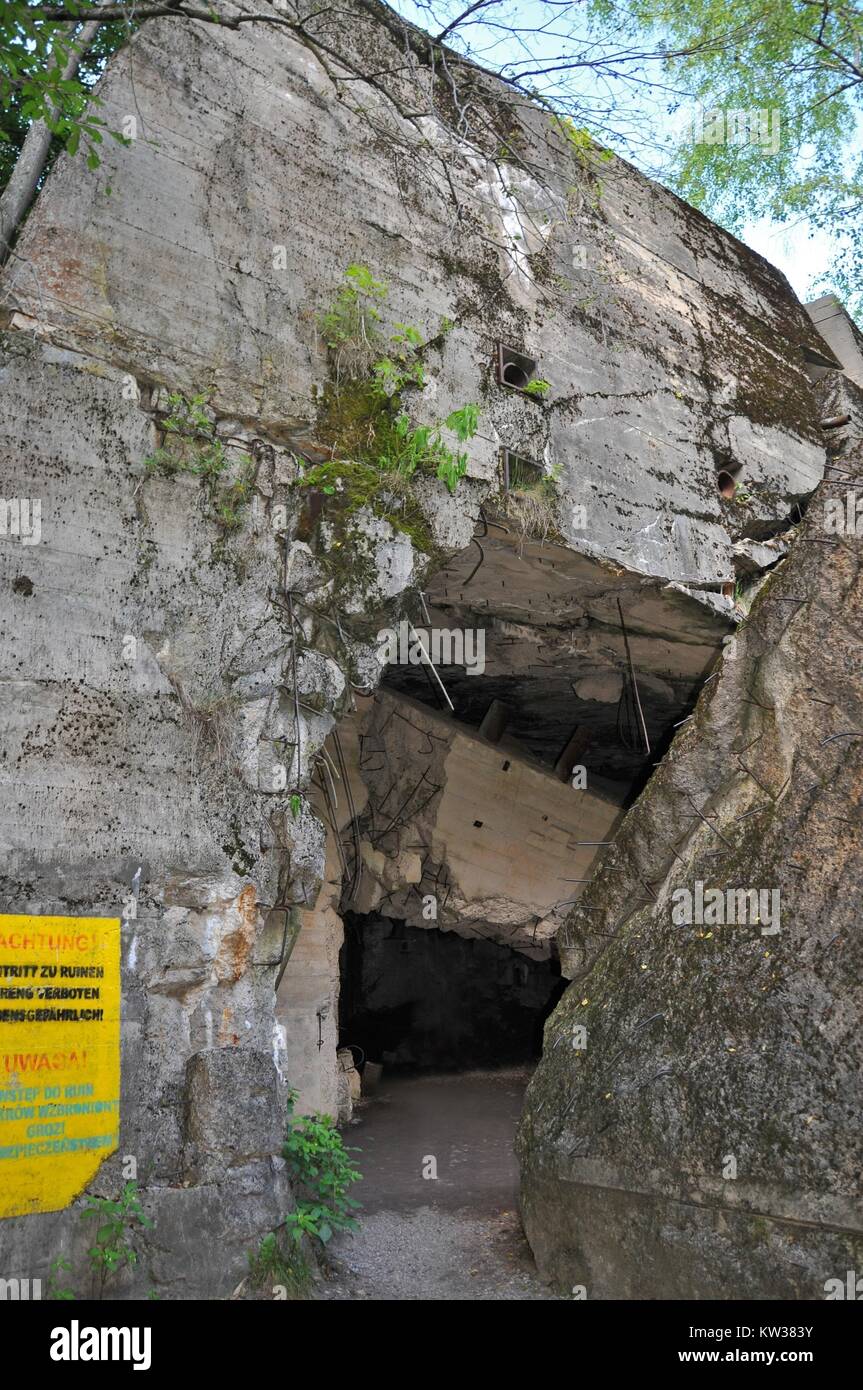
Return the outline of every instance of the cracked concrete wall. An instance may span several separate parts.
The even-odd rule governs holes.
[[[115,1193],[124,1154],[135,1157],[140,1185],[160,1214],[145,1278],[191,1295],[222,1292],[259,1232],[290,1199],[279,1153],[280,1076],[273,1058],[270,961],[278,945],[262,907],[277,896],[278,865],[261,853],[262,811],[253,782],[238,772],[236,748],[214,749],[196,726],[196,709],[221,682],[221,660],[255,634],[266,605],[226,579],[223,565],[200,561],[211,540],[189,486],[182,506],[160,483],[143,488],[134,464],[152,445],[152,423],[135,402],[123,400],[120,374],[107,365],[4,333],[0,356],[6,487],[42,499],[42,542],[29,548],[8,538],[2,549],[3,738],[2,895],[4,910],[42,914],[124,916],[121,1133],[119,1154],[104,1164],[95,1190]],[[88,1233],[63,1213],[3,1222],[0,1233],[5,1267],[41,1272],[61,1250],[80,1256]],[[244,558],[248,582],[263,596],[278,559],[272,530],[248,528]],[[205,1270],[197,1256],[208,1239],[224,1246],[225,1270]],[[251,1088],[265,1099],[254,1123],[237,1124]],[[189,706],[176,697],[180,670]]]
[[[818,332],[841,364],[846,375],[859,386],[863,387],[863,335],[835,295],[827,294],[807,303],[806,308]]]
[[[315,324],[352,259],[387,275],[392,317],[431,333],[445,315],[456,325],[428,366],[428,388],[410,407],[419,420],[476,398],[484,410],[468,479],[455,497],[429,482],[424,505],[442,547],[466,546],[502,444],[561,467],[563,504],[588,503],[588,535],[562,520],[568,544],[644,574],[714,589],[733,572],[734,518],[715,493],[715,452],[732,452],[744,466],[755,518],[770,527],[818,480],[823,457],[798,352],[814,331],[777,271],[618,161],[596,206],[569,149],[539,112],[523,111],[525,138],[548,176],[538,182],[525,166],[504,171],[433,121],[425,144],[370,90],[361,100],[396,140],[334,96],[329,79],[308,51],[285,35],[148,24],[112,63],[100,88],[109,127],[134,114],[139,134],[128,150],[107,142],[98,172],[60,156],[3,277],[3,495],[42,499],[43,541],[29,549],[7,533],[0,548],[5,685],[2,907],[8,911],[117,913],[138,885],[124,925],[122,1154],[133,1154],[157,1230],[141,1277],[179,1296],[225,1294],[246,1267],[246,1254],[290,1202],[280,1157],[285,1061],[274,1026],[273,979],[324,876],[325,831],[307,799],[297,811],[288,793],[307,785],[322,745],[356,689],[373,686],[377,671],[370,648],[313,610],[333,592],[301,540],[295,452],[314,451],[315,399],[330,370]],[[219,436],[255,456],[253,495],[238,536],[220,534],[192,477],[155,477],[144,468],[167,391],[207,390]],[[422,574],[409,540],[375,518],[365,518],[371,572],[345,607],[377,621]],[[84,1239],[73,1211],[2,1223],[3,1270],[13,1277],[43,1274],[50,1258]],[[554,389],[545,403],[497,388],[491,364],[497,338],[532,349]],[[368,19],[351,20],[359,51],[390,42]],[[117,1190],[120,1157],[103,1166],[97,1191]],[[585,246],[587,271],[572,270],[575,249]]]
[[[93,359],[11,331],[0,342],[5,469],[9,495],[41,498],[42,533],[36,546],[9,532],[0,552],[4,593],[2,644],[7,697],[3,707],[2,907],[18,914],[124,916],[121,1123],[119,1153],[103,1164],[92,1190],[113,1194],[130,1157],[156,1227],[142,1266],[118,1291],[136,1293],[150,1284],[180,1297],[225,1296],[245,1271],[247,1253],[283,1218],[292,1201],[280,1153],[285,1111],[285,1051],[273,1010],[273,981],[300,906],[314,899],[324,872],[324,828],[308,802],[289,790],[308,784],[317,753],[349,697],[347,677],[312,624],[293,615],[319,582],[309,548],[273,528],[274,505],[296,518],[297,508],[271,457],[259,458],[255,491],[239,538],[226,539],[206,514],[195,480],[150,477],[141,461],[154,447],[154,424],[139,400],[124,398],[125,374]],[[59,1213],[3,1221],[0,1233],[5,1269],[42,1274],[60,1251],[81,1259],[87,1231]],[[349,641],[340,659],[353,675],[379,669],[372,649]],[[217,1269],[201,1257],[212,1243],[221,1251]]]

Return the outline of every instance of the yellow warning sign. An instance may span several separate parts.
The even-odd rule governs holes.
[[[63,1209],[80,1193],[118,1143],[120,1066],[120,919],[0,915],[0,1218]]]

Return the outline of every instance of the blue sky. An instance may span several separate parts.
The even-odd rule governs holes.
[[[812,237],[806,223],[792,227],[764,221],[747,225],[741,233],[741,239],[762,255],[785,274],[799,298],[806,301],[826,292],[826,287],[815,283],[819,276],[829,269],[834,252],[833,240],[825,232],[816,232]]]

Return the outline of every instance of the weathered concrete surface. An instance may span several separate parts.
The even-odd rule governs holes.
[[[288,792],[303,785],[346,697],[346,677],[306,623],[292,643],[280,582],[288,538],[272,525],[274,504],[295,517],[298,510],[270,460],[262,460],[241,537],[226,541],[204,513],[194,481],[148,477],[141,461],[154,445],[153,423],[138,401],[124,397],[125,376],[107,365],[12,332],[0,344],[6,492],[41,500],[41,537],[32,546],[8,531],[0,551],[0,582],[7,597],[0,631],[7,696],[3,705],[2,905],[15,913],[124,916],[121,1129],[119,1153],[103,1166],[94,1190],[115,1194],[131,1159],[157,1229],[131,1291],[164,1286],[174,1297],[222,1296],[245,1271],[247,1253],[283,1218],[292,1201],[280,1155],[285,1106],[284,1037],[274,1030],[273,980],[287,938],[284,916],[315,895],[324,869],[324,831],[307,801],[295,812]],[[67,1248],[80,1261],[87,1231],[63,1213],[2,1223],[3,1267],[25,1278]],[[220,1233],[221,1262],[190,1261],[189,1239],[204,1240],[215,1212]],[[298,542],[287,550],[300,602],[298,567],[306,549]],[[303,709],[298,727],[288,686],[295,671]]]
[[[565,943],[574,980],[547,1026],[544,1057],[530,1087],[519,1134],[523,1219],[541,1271],[567,1287],[584,1284],[589,1298],[824,1298],[826,1280],[844,1277],[863,1260],[863,1202],[861,1198],[861,949],[859,911],[863,857],[860,822],[863,787],[863,693],[859,676],[862,538],[831,534],[825,524],[825,502],[863,484],[863,452],[857,445],[815,495],[789,559],[767,580],[688,725],[626,819],[605,862],[568,922]],[[701,881],[706,887],[776,889],[781,893],[780,931],[769,935],[758,925],[673,925],[673,893]]]
[[[636,575],[688,586],[713,623],[720,585],[734,576],[734,542],[754,527],[771,533],[819,477],[823,456],[799,349],[814,331],[778,272],[621,163],[609,168],[597,207],[566,144],[537,112],[521,112],[530,157],[505,172],[437,119],[426,124],[440,160],[373,90],[339,102],[321,65],[292,38],[246,25],[237,33],[158,23],[145,26],[112,64],[101,88],[109,126],[135,116],[139,134],[129,150],[107,141],[97,174],[61,156],[30,218],[3,282],[2,409],[10,446],[3,460],[3,495],[43,500],[43,542],[32,547],[2,536],[4,777],[2,907],[8,911],[118,913],[132,894],[124,935],[123,1102],[120,1155],[133,1155],[156,1229],[140,1278],[183,1296],[224,1292],[244,1273],[246,1256],[290,1201],[278,1156],[285,1056],[274,1028],[273,981],[325,874],[325,830],[304,793],[335,723],[376,677],[371,651],[334,620],[391,618],[420,573],[409,541],[375,518],[364,521],[372,564],[339,615],[323,560],[333,561],[320,527],[301,540],[296,451],[315,454],[316,400],[330,368],[315,325],[353,260],[390,280],[389,317],[433,334],[445,314],[456,326],[428,356],[428,389],[410,408],[425,419],[476,399],[484,411],[469,476],[454,499],[430,481],[424,503],[441,547],[467,546],[483,495],[493,488],[501,444],[561,468],[560,525],[565,541]],[[220,434],[255,454],[254,492],[237,536],[221,536],[194,478],[147,475],[143,462],[156,442],[156,411],[170,391],[209,391]],[[10,1277],[42,1274],[58,1250],[86,1238],[75,1213],[2,1223],[2,1267]],[[491,364],[496,339],[531,348],[555,389],[544,404],[497,387]],[[746,517],[717,496],[715,462],[733,454],[753,499]],[[378,66],[391,49],[374,25],[345,23]],[[257,1097],[245,1136],[219,1119],[244,1102],[252,1069]],[[120,1156],[101,1173],[99,1191],[117,1192]],[[585,503],[590,532],[575,531],[570,508]],[[588,271],[572,273],[574,252],[584,245]]]
[[[859,386],[863,388],[863,335],[834,294],[826,294],[806,304],[806,309],[818,332],[841,364],[846,375]]]
[[[0,345],[6,489],[13,495],[41,497],[42,533],[40,544],[27,547],[11,535],[0,548],[4,689],[0,890],[5,910],[39,914],[124,915],[121,1134],[119,1154],[103,1167],[95,1190],[115,1195],[125,1159],[132,1156],[151,1211],[169,1197],[174,1221],[197,1228],[202,1197],[187,1190],[194,1176],[222,1212],[224,1263],[213,1269],[190,1263],[159,1228],[165,1253],[140,1276],[195,1296],[226,1293],[239,1263],[291,1202],[279,1154],[281,1081],[273,1048],[271,963],[280,935],[265,919],[278,887],[279,859],[261,853],[266,816],[256,790],[257,763],[245,761],[234,727],[220,749],[204,716],[218,698],[232,708],[224,661],[258,630],[265,610],[232,581],[232,559],[211,554],[212,528],[200,516],[190,484],[144,483],[139,458],[152,447],[152,424],[136,403],[123,400],[119,373],[12,333]],[[4,1269],[41,1270],[66,1247],[81,1255],[87,1228],[58,1215],[2,1223]],[[246,579],[263,595],[278,558],[272,529],[251,526],[244,539]],[[253,1059],[270,1100],[252,1123],[246,1082]],[[192,1085],[188,1067],[192,1059],[218,1067],[218,1084]],[[248,1127],[238,1148],[230,1117],[245,1114]],[[190,1152],[204,1137],[205,1166]]]
[[[25,230],[6,284],[7,302],[35,320],[38,331],[129,368],[137,377],[188,390],[213,384],[216,408],[286,440],[309,438],[311,386],[322,387],[328,369],[314,319],[351,261],[364,263],[390,283],[391,316],[432,336],[445,316],[456,325],[429,361],[429,385],[414,410],[441,418],[469,398],[483,403],[482,429],[472,449],[471,475],[492,480],[502,445],[561,471],[563,531],[572,547],[612,559],[634,571],[715,588],[734,576],[732,536],[739,517],[716,494],[716,457],[732,456],[751,495],[748,519],[779,520],[817,481],[823,459],[800,348],[818,336],[781,275],[755,254],[619,160],[601,166],[602,194],[547,116],[528,107],[493,119],[518,126],[522,160],[500,165],[468,140],[455,138],[442,118],[425,120],[425,145],[376,89],[340,101],[323,67],[289,36],[249,25],[233,31],[149,23],[111,66],[100,90],[109,126],[135,116],[139,135],[130,151],[106,144],[102,169],[91,178],[63,156]],[[531,352],[554,389],[545,403],[496,386],[492,360],[497,339]],[[384,66],[393,41],[366,16],[341,26],[339,38]],[[588,533],[573,525],[571,504],[587,507]]]

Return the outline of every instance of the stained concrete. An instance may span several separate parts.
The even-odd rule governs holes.
[[[345,896],[343,905],[360,913],[376,911],[421,928],[437,926],[495,942],[537,958],[548,958],[551,942],[566,913],[560,905],[577,898],[597,856],[597,843],[611,838],[622,816],[619,787],[598,777],[577,788],[537,765],[512,740],[492,745],[448,716],[435,713],[381,690],[363,721],[360,771],[369,804],[359,820],[362,871],[355,892]]]
[[[111,65],[99,89],[108,126],[134,113],[140,134],[129,151],[107,142],[99,172],[82,177],[78,164],[61,155],[6,274],[5,301],[36,333],[122,367],[141,380],[190,391],[212,385],[215,411],[301,449],[312,437],[309,393],[324,386],[328,367],[314,316],[331,301],[347,264],[359,261],[387,279],[391,319],[414,325],[431,338],[446,317],[454,326],[430,357],[426,392],[410,406],[417,418],[441,418],[470,399],[483,406],[480,434],[471,447],[470,477],[495,480],[502,445],[560,472],[564,504],[560,524],[570,548],[700,589],[733,577],[733,517],[717,495],[716,458],[731,455],[742,467],[754,517],[776,520],[818,480],[823,459],[801,347],[820,338],[778,270],[617,158],[601,166],[602,197],[552,121],[525,103],[514,112],[524,157],[500,164],[433,115],[424,147],[377,90],[339,101],[324,67],[289,35],[247,25],[236,31],[155,22],[145,26]],[[493,361],[498,340],[530,352],[554,388],[545,402],[496,386]],[[339,31],[347,49],[384,59],[394,40],[366,14],[357,13]],[[450,544],[471,538],[462,505],[452,506],[438,489],[430,513]],[[574,524],[572,506],[587,507],[588,532]],[[483,88],[493,103],[500,91],[491,79]],[[446,172],[431,150],[445,151]]]
[[[735,575],[735,542],[776,532],[821,476],[824,454],[801,350],[818,336],[778,271],[619,160],[603,166],[602,198],[547,115],[526,105],[516,113],[525,153],[507,166],[453,130],[439,91],[422,139],[379,91],[358,84],[340,101],[322,64],[288,33],[152,22],[111,63],[99,90],[109,128],[134,115],[139,131],[130,149],[106,141],[99,171],[60,155],[2,278],[3,495],[43,499],[43,541],[29,548],[7,530],[0,545],[6,758],[1,906],[15,912],[125,914],[122,1151],[137,1159],[140,1185],[157,1226],[138,1280],[177,1297],[223,1294],[245,1272],[248,1253],[290,1204],[279,1153],[284,1090],[315,1044],[323,938],[304,958],[313,965],[293,997],[293,1038],[279,1028],[273,985],[327,876],[325,827],[307,792],[333,727],[380,677],[367,632],[398,616],[429,576],[426,557],[381,517],[358,516],[349,555],[357,575],[350,593],[331,587],[332,534],[311,522],[298,481],[300,457],[319,457],[318,395],[333,370],[316,325],[353,261],[388,279],[387,323],[408,322],[432,339],[446,316],[454,326],[426,350],[427,387],[407,403],[414,421],[435,420],[471,400],[483,411],[466,478],[453,497],[434,479],[423,484],[423,509],[443,558],[464,551],[498,482],[501,446],[538,458],[558,487],[560,542],[580,563],[609,564],[713,625],[730,614],[719,589]],[[255,459],[254,486],[238,535],[222,535],[196,479],[147,470],[169,391],[210,391],[213,417],[236,471],[243,449]],[[77,1211],[2,1223],[2,1268],[11,1277],[44,1277],[50,1257],[83,1242]],[[544,402],[499,387],[492,361],[499,340],[531,350],[554,389]],[[366,10],[347,14],[338,39],[379,64],[396,51],[388,29]],[[745,514],[717,494],[716,462],[733,457],[752,496]],[[249,1080],[273,1105],[257,1107],[243,1140],[218,1117],[244,1101]],[[500,86],[478,77],[477,98],[499,113]],[[117,1192],[119,1160],[104,1165],[97,1191]],[[587,270],[573,272],[574,253],[585,247]],[[590,529],[576,526],[574,509],[584,505]]]
[[[835,295],[825,294],[806,304],[806,308],[819,334],[825,341],[848,378],[863,388],[863,335]]]

